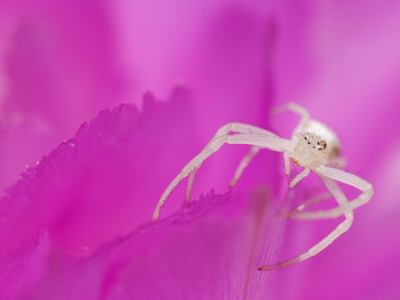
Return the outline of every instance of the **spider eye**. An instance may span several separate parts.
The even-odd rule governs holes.
[[[311,142],[307,142],[307,144],[311,144]]]
[[[304,139],[307,140],[307,138],[308,137],[304,136]]]

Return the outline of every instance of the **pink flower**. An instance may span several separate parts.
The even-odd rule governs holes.
[[[110,2],[85,1],[80,3],[19,0],[0,4],[0,34],[1,160],[0,187],[10,186],[0,203],[0,299],[193,299],[197,298],[304,299],[394,299],[398,297],[399,240],[394,229],[398,227],[398,189],[400,91],[397,81],[400,71],[398,32],[400,28],[399,4],[355,1],[349,3],[249,2],[233,4],[229,1],[186,4],[182,1],[141,4],[126,1]],[[275,272],[259,272],[256,267],[291,257],[306,250],[333,229],[339,220],[311,222],[286,221],[275,213],[285,205],[283,163],[279,153],[264,150],[248,168],[235,189],[229,193],[226,186],[247,147],[225,146],[202,166],[195,181],[194,202],[180,208],[184,192],[183,184],[176,189],[162,211],[163,221],[150,223],[152,211],[163,190],[184,165],[201,150],[220,126],[231,121],[239,121],[264,127],[287,137],[297,120],[292,116],[269,117],[268,109],[292,99],[305,106],[313,117],[330,125],[341,138],[348,171],[372,182],[376,191],[370,203],[356,211],[353,227],[322,253],[305,262]],[[99,114],[90,123],[82,125],[73,139],[73,130],[100,110],[128,100],[135,102]],[[294,190],[300,202],[311,183],[306,181]],[[28,169],[18,181],[16,176],[26,164],[33,165],[40,160],[39,165]],[[156,96],[147,93],[142,104],[141,95],[150,88]],[[182,85],[169,94],[177,82]],[[69,139],[56,148],[58,141]],[[41,160],[40,155],[51,152]]]

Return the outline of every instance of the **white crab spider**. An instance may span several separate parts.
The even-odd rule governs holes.
[[[294,186],[312,171],[319,176],[327,188],[329,192],[309,200],[287,214],[288,218],[303,219],[315,219],[334,218],[344,215],[346,219],[337,226],[334,230],[306,252],[293,258],[274,265],[262,266],[258,270],[266,270],[277,269],[288,266],[311,257],[323,250],[337,238],[349,229],[353,221],[353,210],[368,202],[373,194],[373,185],[355,175],[330,166],[334,161],[339,161],[340,143],[335,133],[325,125],[315,120],[310,120],[308,112],[297,104],[289,103],[282,108],[292,111],[301,115],[300,123],[294,130],[291,140],[284,139],[266,130],[250,125],[239,123],[229,123],[219,129],[214,137],[198,155],[189,162],[170,184],[162,195],[155,209],[153,216],[154,221],[158,218],[160,209],[169,195],[181,180],[189,175],[186,198],[189,202],[196,171],[207,158],[225,143],[232,144],[247,144],[253,146],[249,152],[240,163],[230,184],[232,188],[241,175],[244,169],[260,149],[264,148],[276,151],[283,152],[286,174],[290,173],[290,159],[299,166],[305,169],[290,182],[290,187]],[[302,211],[307,207],[330,197],[332,195],[340,205],[332,209],[308,212]],[[337,181],[345,183],[362,191],[361,195],[349,202],[347,198],[336,182]],[[232,131],[237,134],[227,134]]]

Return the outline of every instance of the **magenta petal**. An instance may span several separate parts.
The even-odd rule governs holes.
[[[21,244],[29,240],[43,228],[47,228],[53,241],[66,250],[74,254],[87,254],[98,245],[118,235],[130,232],[140,224],[151,219],[154,206],[169,180],[176,175],[175,170],[176,166],[182,166],[191,158],[192,154],[199,147],[193,141],[192,118],[188,92],[177,88],[168,104],[157,103],[149,93],[145,98],[144,111],[141,115],[133,105],[122,105],[111,111],[103,111],[89,124],[82,125],[74,138],[65,142],[43,159],[38,166],[28,169],[17,184],[8,190],[8,195],[0,202],[0,215],[2,222],[0,229],[0,254],[19,248]],[[175,211],[180,203],[171,201],[163,213]],[[182,141],[187,141],[184,147],[177,147]]]
[[[267,261],[268,250],[276,246],[271,238],[276,230],[277,225],[274,207],[270,198],[264,190],[260,190],[250,201],[243,201],[241,197],[229,193],[222,196],[210,194],[199,201],[187,204],[177,213],[164,220],[143,226],[133,233],[106,246],[91,257],[71,264],[59,263],[37,287],[28,293],[26,299],[242,299],[248,297],[252,299],[264,299],[268,285],[269,272],[261,272],[256,269]]]
[[[0,259],[0,299],[12,299],[28,287],[36,285],[47,273],[48,259],[48,255],[50,251],[50,243],[49,238],[46,232],[42,232],[41,234],[33,238],[14,253],[5,256]]]

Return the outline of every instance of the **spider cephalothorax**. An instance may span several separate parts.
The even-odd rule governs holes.
[[[316,162],[324,164],[328,163],[329,157],[329,147],[327,150],[327,144],[325,140],[318,136],[312,133],[299,133],[296,135],[297,141],[296,146],[291,154],[292,159],[298,166],[303,167],[307,166],[313,162]]]
[[[196,171],[211,154],[219,150],[224,143],[233,144],[245,144],[252,145],[251,149],[240,163],[229,186],[234,186],[245,168],[261,148],[282,152],[284,156],[286,174],[290,173],[290,158],[298,165],[304,168],[289,184],[290,188],[294,186],[312,171],[319,176],[327,188],[328,193],[312,198],[287,214],[287,217],[297,219],[312,219],[335,218],[344,214],[345,219],[342,223],[322,240],[306,252],[289,260],[274,265],[262,266],[259,270],[268,270],[281,268],[306,259],[322,251],[338,237],[350,228],[353,220],[353,210],[369,201],[373,194],[373,188],[371,184],[355,175],[341,170],[339,166],[344,164],[339,156],[340,152],[340,143],[335,133],[327,126],[317,120],[310,120],[308,112],[303,108],[293,103],[289,103],[284,108],[302,115],[301,121],[294,131],[291,139],[287,140],[259,127],[240,123],[229,123],[219,129],[214,137],[200,153],[188,163],[170,184],[161,197],[154,211],[153,219],[157,219],[161,208],[168,196],[182,179],[189,176],[186,194],[186,198],[189,202]],[[334,197],[340,206],[332,209],[317,211],[303,211],[309,206],[330,197]],[[362,191],[361,195],[350,202],[335,181],[343,182]],[[228,134],[232,131],[236,134]],[[332,165],[339,167],[334,169]]]
[[[311,133],[307,133],[303,135],[305,140],[307,144],[308,145],[314,149],[321,151],[321,150],[325,150],[327,146],[326,141],[325,141],[321,138]]]

